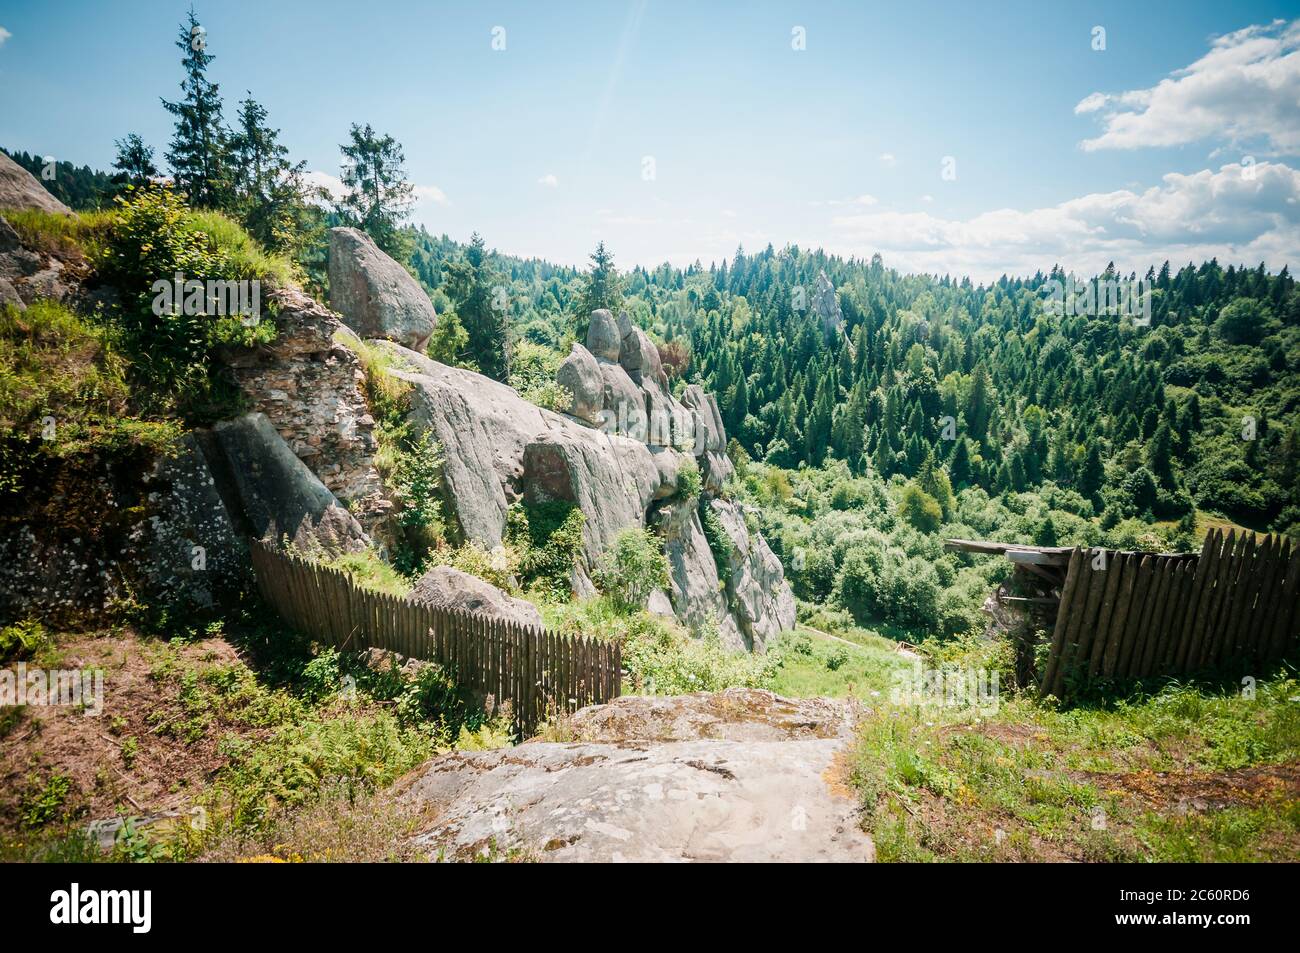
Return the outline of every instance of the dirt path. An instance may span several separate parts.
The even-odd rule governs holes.
[[[484,853],[547,861],[869,861],[875,856],[871,840],[859,827],[856,798],[849,785],[847,756],[853,713],[848,703],[785,699],[763,691],[734,689],[723,692],[661,698],[629,697],[579,712],[572,724],[573,742],[532,741],[511,749],[453,753],[431,761],[399,786],[399,795],[437,813],[437,822],[416,839],[430,854],[463,860]]]

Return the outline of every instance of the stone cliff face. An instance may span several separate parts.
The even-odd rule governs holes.
[[[373,431],[375,423],[362,392],[364,375],[355,352],[334,339],[343,326],[337,315],[299,291],[281,288],[268,295],[279,335],[268,347],[230,352],[225,359],[253,410],[263,413],[288,445],[342,504],[349,507],[363,525],[372,531],[391,508],[372,460],[377,447]]]
[[[490,378],[440,364],[419,353],[437,317],[410,297],[409,274],[376,249],[337,229],[331,239],[331,273],[342,280],[336,296],[351,327],[395,359],[385,371],[411,386],[410,418],[418,433],[429,431],[444,449],[444,485],[449,508],[465,538],[490,549],[501,544],[509,505],[519,500],[572,502],[586,515],[581,565],[574,571],[574,592],[591,593],[590,572],[624,528],[651,525],[662,535],[670,567],[670,591],[655,594],[654,611],[670,611],[693,629],[715,628],[729,647],[761,651],[773,634],[794,624],[794,603],[778,560],[722,493],[732,469],[716,400],[696,385],[673,397],[655,345],[627,316],[595,311],[585,346],[575,345],[557,377],[573,396],[564,414],[541,409]],[[341,553],[380,543],[391,504],[375,465],[375,423],[364,397],[365,374],[339,316],[296,289],[273,289],[265,296],[278,334],[267,347],[228,350],[221,358],[248,400],[249,414],[188,434],[173,454],[96,469],[53,473],[20,515],[9,514],[0,541],[0,596],[26,614],[100,610],[132,597],[203,606],[249,582],[245,538],[289,539],[302,548]],[[52,270],[53,262],[23,247],[17,235],[0,218],[0,271],[18,307],[42,294],[28,279]],[[64,519],[70,495],[98,494],[106,511],[95,527]],[[704,500],[681,498],[681,474],[694,461],[701,471]],[[725,539],[709,544],[701,519],[702,506],[715,513]],[[60,297],[82,294],[72,273],[58,270]],[[56,532],[40,528],[41,513],[62,527]],[[731,550],[724,566],[713,553],[720,546]]]

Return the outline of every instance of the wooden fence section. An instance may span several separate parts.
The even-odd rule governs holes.
[[[1047,662],[1039,684],[1043,690],[1059,697],[1095,678],[1120,679],[1193,673],[1221,668],[1261,665],[1296,654],[1300,647],[1300,612],[1296,609],[1300,581],[1300,550],[1284,537],[1214,532],[1207,535],[1200,556],[1104,552],[1104,568],[1097,549],[1071,551]]]
[[[346,573],[283,552],[258,541],[250,541],[252,561],[261,595],[292,627],[344,650],[385,649],[445,666],[460,687],[492,696],[498,704],[509,701],[517,728],[532,730],[551,710],[570,710],[618,698],[621,688],[621,647],[600,640],[560,635],[551,631],[467,611],[433,607],[356,585]]]

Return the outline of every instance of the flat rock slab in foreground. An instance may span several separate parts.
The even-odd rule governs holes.
[[[434,759],[402,782],[395,793],[430,811],[437,821],[416,839],[431,857],[465,861],[483,853],[546,861],[718,861],[857,862],[873,860],[873,842],[860,830],[856,798],[847,783],[846,747],[850,742],[852,714],[848,705],[823,699],[792,701],[762,690],[733,689],[722,692],[670,697],[629,697],[583,710],[573,717],[574,743],[532,741],[516,747],[482,752],[456,752]]]

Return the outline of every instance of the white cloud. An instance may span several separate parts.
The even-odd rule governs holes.
[[[865,257],[879,251],[891,265],[907,270],[968,275],[977,280],[992,280],[1004,273],[1026,275],[1060,264],[1081,273],[1097,273],[1113,260],[1123,272],[1144,270],[1167,259],[1176,265],[1216,257],[1226,263],[1266,264],[1273,269],[1300,259],[1300,172],[1283,164],[1260,162],[1250,178],[1239,163],[1191,174],[1169,173],[1160,184],[1138,192],[1127,190],[1089,194],[1054,206],[1026,211],[1000,208],[965,220],[940,218],[927,212],[876,212],[835,216],[831,224],[832,238],[824,242],[833,251]]]
[[[328,194],[327,201],[337,201],[345,194],[346,190],[342,182],[338,177],[319,170],[310,170],[304,174],[304,180],[310,185],[325,189]]]
[[[431,202],[445,206],[450,204],[448,199],[443,190],[436,186],[432,185],[415,185],[413,191],[414,196],[417,202]]]
[[[554,189],[559,187],[559,183],[558,179],[554,174],[548,173],[537,180],[537,183],[543,186]]]
[[[1086,151],[1179,145],[1209,138],[1225,139],[1237,145],[1256,140],[1282,155],[1300,154],[1300,21],[1275,21],[1269,24],[1251,26],[1215,39],[1209,52],[1188,67],[1176,71],[1153,87],[1114,94],[1093,93],[1076,104],[1075,113],[1101,113],[1102,134],[1080,143]]]
[[[13,35],[10,31],[0,26],[0,47]]]
[[[307,183],[325,189],[328,194],[326,203],[339,201],[347,192],[346,186],[339,177],[320,170],[310,170],[303,176]],[[442,189],[433,185],[414,185],[413,196],[416,203],[432,202],[443,206],[451,204]]]
[[[882,164],[888,167],[894,167],[897,163],[896,157],[892,154],[887,152],[882,154],[878,157],[878,161]]]
[[[820,207],[824,206],[837,207],[849,205],[871,206],[878,203],[878,199],[870,194],[862,194],[854,198],[848,199],[814,200],[808,203],[813,207]]]
[[[928,204],[933,203],[934,199],[933,195],[925,194],[920,197],[920,201]]]
[[[1102,93],[1098,92],[1094,92],[1082,100],[1075,106],[1074,111],[1077,114],[1089,113],[1097,111],[1107,104],[1109,97]]]

